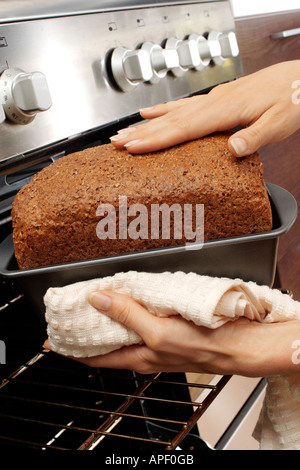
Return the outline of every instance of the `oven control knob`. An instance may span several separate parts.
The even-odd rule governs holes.
[[[200,66],[201,62],[197,43],[195,39],[188,39],[181,42],[178,47],[177,50],[179,57],[179,62],[182,67],[190,69],[191,68],[196,68]]]
[[[174,68],[179,67],[179,59],[177,51],[173,49],[163,49],[162,47],[151,42],[146,42],[142,45],[141,49],[146,51],[149,55],[153,72],[153,76],[150,80],[150,83],[158,83],[161,79],[165,77],[168,71]]]
[[[237,57],[239,54],[239,49],[236,36],[233,31],[227,33],[223,33],[216,31],[211,31],[208,36],[208,40],[213,51],[212,54],[213,61],[218,65],[222,65],[227,58],[233,57]],[[220,52],[217,51],[219,46]]]
[[[0,81],[0,91],[1,99],[6,117],[11,121],[17,124],[28,124],[33,120],[38,112],[45,111],[51,107],[52,103],[45,75],[40,72],[27,73],[20,69],[13,68],[11,69],[6,69],[1,76]]]
[[[113,50],[111,61],[111,70],[116,83],[122,91],[129,91],[141,82],[148,82],[152,77],[153,73],[149,55],[146,51],[141,49],[131,50],[127,49],[124,47],[119,47]]]
[[[169,70],[173,73],[174,76],[179,77],[183,76],[185,72],[189,71],[188,70],[188,67],[183,67],[180,62],[178,50],[181,45],[182,45],[183,41],[178,39],[174,37],[172,37],[166,40],[165,49],[167,51],[172,51],[172,53],[176,53],[178,57],[178,65],[176,62],[176,65],[171,67]]]
[[[204,68],[208,66],[212,57],[212,53],[213,51],[211,50],[209,41],[203,36],[194,33],[190,35],[188,39],[191,41],[195,41],[196,43],[199,55],[199,65],[195,65],[195,69],[199,71],[203,70]],[[220,47],[218,48],[219,52],[220,52]]]

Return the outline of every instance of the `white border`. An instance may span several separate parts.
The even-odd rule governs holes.
[[[231,2],[234,17],[238,17],[249,16],[268,13],[279,12],[283,11],[300,9],[299,0],[237,0],[230,0]]]

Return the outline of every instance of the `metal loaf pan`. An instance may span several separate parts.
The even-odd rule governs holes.
[[[118,272],[126,272],[130,270],[152,272],[194,272],[199,274],[220,277],[239,278],[245,281],[253,281],[261,285],[267,285],[272,287],[275,276],[279,238],[290,229],[297,217],[297,204],[294,198],[288,191],[274,184],[266,183],[273,213],[273,227],[271,231],[205,242],[201,249],[189,249],[185,246],[165,248],[83,261],[62,264],[25,270],[19,270],[14,256],[14,249],[11,233],[0,246],[0,274],[3,278],[12,280],[18,285],[33,307],[43,319],[44,309],[43,297],[48,287],[58,287],[84,280],[113,275]]]

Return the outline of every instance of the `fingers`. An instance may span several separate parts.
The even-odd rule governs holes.
[[[90,367],[134,370],[140,373],[144,373],[146,374],[158,371],[157,368],[152,366],[151,355],[154,353],[144,345],[132,345],[111,352],[107,354],[81,358],[79,357],[69,357],[77,362],[82,363]],[[51,352],[51,347],[48,339],[44,342],[43,347]]]
[[[46,349],[51,350],[51,347],[48,339],[44,342],[43,347]]]
[[[183,128],[181,131],[164,120],[160,121],[161,117],[156,118],[156,119],[145,124],[140,125],[129,135],[123,132],[117,136],[111,137],[111,143],[117,148],[121,148],[125,147],[128,151],[134,154],[137,153],[141,154],[167,148],[175,145],[185,140],[185,136],[183,134]]]
[[[148,122],[145,127],[141,124],[137,127],[130,127],[119,130],[117,135],[113,136],[110,138],[113,145],[120,148],[124,146],[129,147],[133,147],[132,142],[137,140],[143,136],[143,131],[149,132],[149,127]],[[179,100],[161,104],[151,107],[141,109],[140,112],[141,116],[145,119],[153,119],[164,115],[171,111],[179,108],[185,103],[187,99]],[[158,126],[154,125],[153,130]]]
[[[175,109],[177,109],[188,102],[189,102],[193,99],[195,99],[195,97],[191,98],[185,98],[156,105],[155,106],[141,109],[140,112],[141,116],[145,119],[153,119],[153,118],[161,116]]]
[[[228,145],[231,152],[235,155],[239,157],[250,155],[258,150],[263,146],[269,143],[281,140],[291,134],[294,130],[292,126],[290,128],[286,128],[286,113],[282,110],[278,110],[276,107],[272,107],[265,112],[252,124],[237,132],[229,138]]]
[[[117,135],[111,137],[111,143],[117,148],[125,148],[132,153],[144,153],[166,148],[170,147],[185,141],[190,140],[209,132],[213,132],[215,125],[213,120],[208,121],[207,117],[199,113],[198,108],[205,105],[204,96],[183,99],[176,102],[172,102],[156,106],[147,110],[142,110],[143,116],[151,120],[139,125],[134,128],[121,130]],[[196,120],[195,115],[199,117]]]
[[[125,295],[109,291],[96,291],[89,298],[90,304],[100,312],[105,314],[114,320],[135,331],[144,341],[146,344],[147,340],[146,334],[149,337],[148,331],[155,332],[160,319],[150,313],[140,304],[130,297]]]
[[[89,301],[94,308],[130,329],[134,330],[143,340],[145,344],[125,347],[107,354],[86,358],[72,358],[91,367],[101,367],[106,368],[135,370],[141,373],[150,373],[160,370],[154,364],[156,355],[152,348],[156,348],[158,342],[163,334],[162,324],[164,319],[158,318],[150,313],[140,304],[130,297],[110,291],[99,291],[92,293],[89,297]],[[44,344],[45,348],[51,350],[50,342],[47,339]],[[147,343],[150,345],[148,348]]]
[[[150,367],[149,362],[146,358],[142,357],[147,355],[147,353],[153,354],[146,346],[134,345],[116,350],[104,355],[102,355],[86,358],[76,358],[77,361],[83,363],[88,366],[93,367],[101,368],[118,369],[135,370],[136,372],[148,374],[149,373],[156,372],[155,367]]]

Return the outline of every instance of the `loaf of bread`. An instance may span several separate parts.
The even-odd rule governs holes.
[[[228,133],[217,133],[200,139],[178,145],[168,149],[140,155],[132,155],[126,150],[117,150],[110,143],[81,151],[63,157],[38,173],[18,192],[13,204],[12,215],[15,256],[20,269],[29,268],[114,255],[154,248],[183,244],[192,240],[173,233],[175,217],[170,217],[170,236],[164,237],[160,225],[158,238],[151,231],[151,209],[166,204],[169,209],[174,204],[181,206],[188,205],[193,208],[193,224],[197,223],[194,208],[204,204],[204,239],[210,240],[266,231],[272,229],[272,214],[263,176],[263,166],[257,153],[243,158],[235,158],[227,148]],[[126,230],[132,221],[136,230],[126,235]],[[141,208],[141,212],[130,213],[130,207]],[[142,214],[148,214],[148,218],[137,217]],[[128,222],[124,233],[124,220]],[[129,217],[124,219],[124,209]],[[149,223],[142,226],[141,220]],[[104,233],[106,227],[107,233],[106,239]]]

